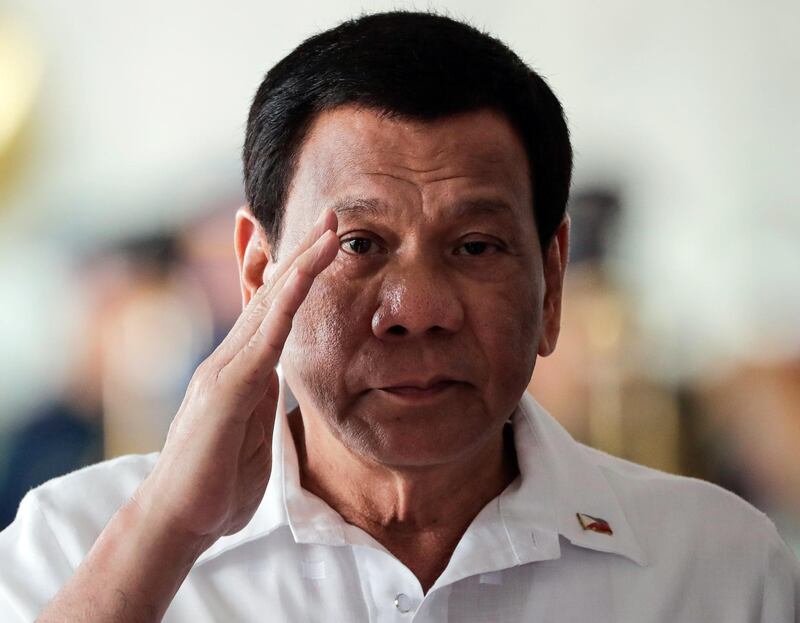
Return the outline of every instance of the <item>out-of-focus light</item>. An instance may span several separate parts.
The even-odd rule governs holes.
[[[0,16],[0,162],[30,114],[40,82],[43,67],[42,56],[33,38],[24,27],[7,17]]]

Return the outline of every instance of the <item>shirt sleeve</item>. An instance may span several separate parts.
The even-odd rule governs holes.
[[[774,529],[765,563],[763,599],[759,622],[763,623],[800,623],[800,564],[792,551]]]
[[[55,595],[60,588],[71,576],[74,570],[70,564],[38,501],[35,490],[28,493],[21,502],[15,519],[0,535],[0,620],[7,623],[32,622]]]

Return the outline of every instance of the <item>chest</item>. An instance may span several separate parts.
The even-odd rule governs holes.
[[[299,545],[265,540],[234,549],[193,569],[165,616],[165,623],[231,621],[246,623],[260,621],[348,622],[501,623],[532,621],[615,623],[657,623],[706,620],[744,623],[752,609],[746,602],[758,596],[738,595],[735,601],[723,604],[686,570],[668,575],[642,570],[621,557],[564,549],[560,558],[478,573],[466,577],[424,593],[416,575],[396,558],[380,550],[368,547]]]

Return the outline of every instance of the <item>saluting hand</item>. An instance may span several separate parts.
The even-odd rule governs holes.
[[[315,278],[332,262],[338,251],[336,214],[326,209],[296,250],[276,267],[269,282],[259,288],[221,344],[195,371],[153,471],[133,497],[149,517],[157,517],[168,527],[203,537],[208,546],[221,536],[238,532],[251,519],[265,492],[271,470],[271,442],[279,389],[276,366],[291,328],[294,315],[307,295]]]
[[[128,502],[113,515],[76,571],[36,620],[41,623],[90,620],[97,623],[159,621],[197,558],[220,537],[238,531],[250,521],[264,494],[271,471],[271,442],[279,389],[276,366],[292,325],[294,315],[306,297],[315,278],[332,262],[338,251],[336,215],[327,209],[297,249],[272,271],[270,279],[253,296],[225,340],[195,371],[155,467]]]

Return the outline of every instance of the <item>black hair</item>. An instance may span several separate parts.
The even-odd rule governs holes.
[[[268,71],[254,98],[249,112],[243,154],[245,193],[252,212],[263,227],[274,252],[281,235],[285,204],[302,142],[312,121],[322,112],[348,103],[376,109],[381,114],[428,121],[488,107],[505,115],[522,140],[528,156],[531,179],[534,216],[543,250],[549,244],[565,213],[572,171],[572,151],[565,117],[559,101],[543,79],[502,42],[472,26],[443,15],[426,12],[394,11],[360,16],[307,39]]]

